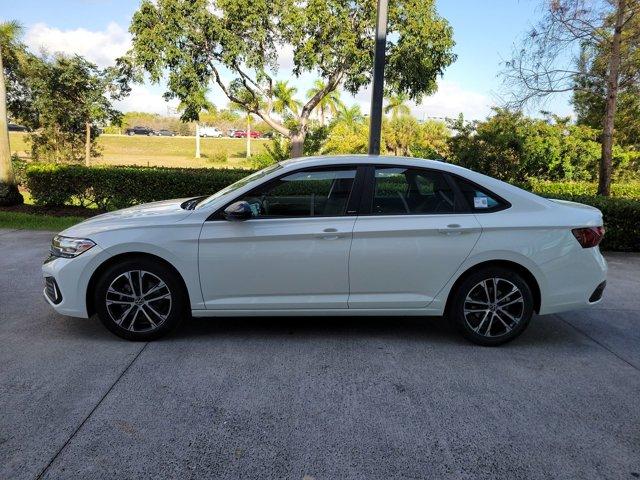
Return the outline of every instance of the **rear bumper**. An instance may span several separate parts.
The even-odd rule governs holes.
[[[542,296],[540,314],[548,314],[583,308],[599,303],[602,299],[606,284],[607,266],[604,258],[597,247],[578,250],[574,250],[571,254],[551,262],[544,267],[547,284],[546,292]]]

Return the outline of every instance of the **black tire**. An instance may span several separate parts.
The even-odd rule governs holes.
[[[94,305],[99,318],[108,330],[122,338],[134,341],[148,341],[158,339],[175,329],[183,318],[188,315],[188,299],[183,284],[172,269],[161,263],[147,258],[125,260],[110,267],[103,273],[97,282],[94,292]],[[130,311],[125,313],[130,306]],[[139,278],[136,272],[140,272]]]
[[[497,346],[510,341],[519,336],[527,327],[531,319],[534,309],[534,300],[531,288],[525,280],[516,272],[507,268],[497,267],[488,267],[473,273],[463,280],[458,286],[453,294],[448,313],[450,319],[465,338],[476,344],[484,346]]]

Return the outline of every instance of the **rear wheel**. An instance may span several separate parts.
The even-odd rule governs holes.
[[[110,267],[97,282],[94,300],[97,314],[102,322],[112,333],[129,340],[147,341],[159,338],[174,329],[185,315],[187,302],[183,287],[172,270],[164,265],[150,260],[141,258],[137,260],[128,260]]]
[[[534,301],[531,289],[525,280],[515,271],[499,267],[490,267],[473,273],[466,278],[455,291],[449,314],[459,331],[469,340],[477,344],[487,346],[496,346],[512,340],[521,334],[528,326],[534,310]]]

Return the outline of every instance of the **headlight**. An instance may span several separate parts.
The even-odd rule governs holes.
[[[67,258],[73,258],[92,248],[95,244],[92,240],[79,238],[73,238],[56,235],[52,240],[51,253],[53,256]]]

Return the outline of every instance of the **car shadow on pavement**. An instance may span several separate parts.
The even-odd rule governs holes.
[[[193,318],[185,319],[178,329],[159,341],[177,341],[212,338],[246,338],[251,339],[262,338],[272,340],[280,336],[282,340],[302,337],[318,340],[326,340],[350,338],[366,339],[377,338],[420,340],[430,344],[470,345],[444,317],[346,317],[334,316],[326,317],[318,316],[296,317],[227,317]],[[575,344],[578,333],[555,316],[539,316],[535,315],[525,333],[509,344],[521,346],[546,346]],[[123,341],[106,330],[95,315],[90,319],[73,318],[52,314],[53,318],[49,325],[56,325],[54,336],[97,341]],[[52,331],[47,334],[51,338]]]
[[[309,316],[307,317],[236,317],[194,318],[187,320],[169,337],[176,340],[193,338],[220,337],[259,337],[266,338],[281,337],[285,339],[292,336],[326,340],[334,338],[409,338],[413,340],[423,340],[427,343],[458,345],[472,345],[461,337],[448,320],[442,317],[332,317]],[[518,338],[511,343],[521,346],[543,344],[547,345],[575,343],[575,332],[568,328],[550,316],[534,316],[527,330]]]

